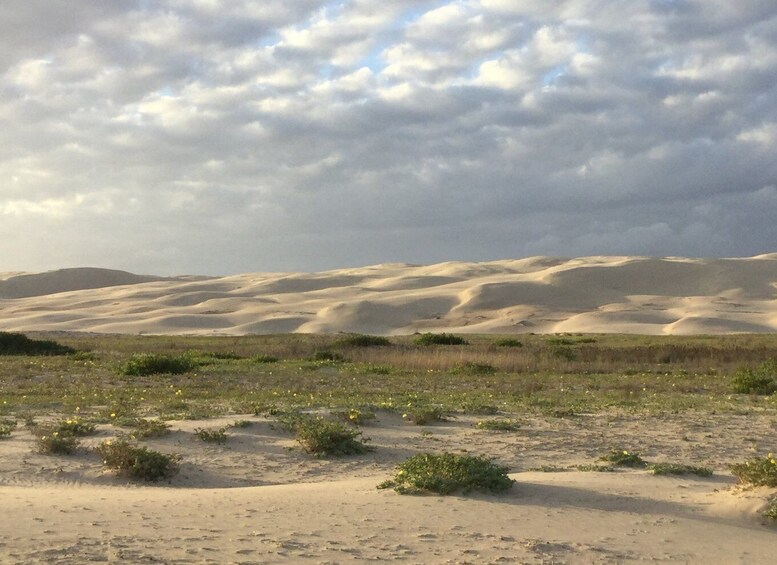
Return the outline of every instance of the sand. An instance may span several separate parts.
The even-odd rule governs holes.
[[[518,432],[491,432],[474,429],[475,418],[466,416],[431,426],[408,425],[397,414],[379,412],[377,423],[363,428],[376,450],[368,454],[329,460],[317,459],[303,452],[285,432],[273,428],[269,419],[250,415],[251,427],[231,430],[226,445],[206,444],[193,438],[194,427],[226,425],[235,419],[173,422],[173,434],[146,442],[152,449],[183,454],[180,474],[170,481],[150,486],[133,484],[102,469],[98,456],[86,449],[71,457],[34,454],[31,434],[22,428],[0,443],[0,493],[5,519],[0,522],[0,562],[11,564],[46,563],[358,563],[384,560],[408,563],[669,563],[742,564],[772,563],[777,544],[777,530],[759,518],[768,492],[736,488],[726,466],[750,450],[774,444],[774,421],[768,416],[647,416],[637,421],[626,415],[589,416],[567,419],[527,417]],[[376,488],[405,457],[423,451],[447,451],[489,455],[509,467],[516,484],[504,495],[407,496]],[[681,461],[715,468],[713,477],[656,477],[643,470],[622,470],[608,473],[531,471],[535,466],[589,463],[614,444],[632,445],[653,461]],[[87,447],[114,435],[113,427],[101,426],[98,436],[84,440]],[[745,446],[740,432],[746,425],[749,439]]]
[[[154,277],[101,269],[69,269],[38,274],[0,273],[0,330],[33,331],[76,331],[112,333],[231,335],[298,332],[315,333],[353,332],[393,335],[430,331],[450,331],[462,333],[560,333],[717,334],[741,332],[771,332],[777,330],[777,253],[748,258],[712,259],[626,257],[591,257],[572,259],[541,257],[480,263],[453,262],[427,266],[389,264],[316,273],[259,273],[220,277]]]

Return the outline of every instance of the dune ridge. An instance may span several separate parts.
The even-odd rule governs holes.
[[[580,332],[587,333],[703,334],[747,332],[771,332],[777,329],[777,303],[774,299],[777,280],[777,253],[745,258],[710,259],[631,257],[594,257],[574,258],[542,257],[474,263],[450,262],[431,265],[387,264],[314,273],[256,273],[219,277],[154,277],[96,268],[68,269],[36,274],[6,273],[0,276],[0,331],[78,331],[103,333],[212,334],[234,335],[287,332],[356,332],[397,335],[428,331],[452,331],[466,333]]]

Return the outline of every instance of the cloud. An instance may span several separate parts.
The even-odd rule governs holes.
[[[113,2],[7,2],[0,6],[0,248],[5,270],[94,265],[165,274],[178,272],[221,273],[258,270],[308,270],[391,261],[479,260],[542,254],[748,255],[775,250],[777,110],[777,8],[771,0],[672,0],[559,0],[551,1],[453,0],[247,1],[185,0]]]

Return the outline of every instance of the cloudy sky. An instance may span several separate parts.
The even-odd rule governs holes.
[[[316,270],[390,262],[432,263],[440,261],[607,254],[738,256],[777,251],[777,2],[770,0],[362,0],[327,2],[314,0],[4,0],[0,5],[0,271],[99,266],[156,274],[225,274],[256,271]]]

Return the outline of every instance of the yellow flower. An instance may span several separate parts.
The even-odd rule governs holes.
[[[116,413],[111,413],[110,416],[111,418],[115,418],[116,417]]]

